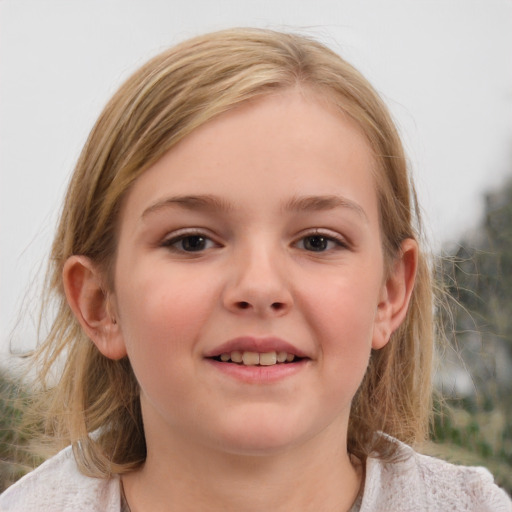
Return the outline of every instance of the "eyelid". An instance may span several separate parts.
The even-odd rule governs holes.
[[[348,238],[334,231],[328,229],[320,228],[314,228],[305,230],[297,235],[294,245],[298,244],[302,240],[310,236],[322,236],[329,240],[337,243],[340,248],[350,249],[352,246],[352,244]]]
[[[218,240],[216,236],[207,229],[204,228],[189,227],[185,228],[181,228],[166,234],[163,238],[159,245],[166,248],[173,248],[172,246],[187,237],[200,236],[213,242],[216,246],[221,247],[222,245]],[[311,228],[298,233],[293,242],[292,245],[296,246],[305,238],[312,236],[321,236],[336,243],[340,249],[350,249],[352,244],[348,238],[332,230],[320,228]],[[178,252],[183,252],[178,249],[175,250]]]
[[[181,228],[166,234],[163,238],[159,245],[166,248],[170,249],[174,248],[172,246],[182,240],[188,237],[199,236],[203,237],[213,242],[215,245],[220,247],[221,245],[216,239],[215,235],[208,230],[203,228],[190,228]],[[184,252],[177,249],[175,250],[178,252]]]

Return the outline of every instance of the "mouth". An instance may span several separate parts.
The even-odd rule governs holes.
[[[244,366],[265,366],[284,365],[303,360],[304,358],[289,352],[283,351],[276,351],[260,352],[235,350],[230,352],[224,352],[217,356],[212,357],[213,360],[224,363],[229,363]]]
[[[298,363],[311,359],[308,355],[293,345],[281,339],[273,337],[261,337],[243,336],[231,340],[217,347],[204,355],[205,357],[213,362],[222,363],[227,366],[252,367],[273,367],[294,366]]]

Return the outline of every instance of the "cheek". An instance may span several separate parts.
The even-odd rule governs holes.
[[[185,401],[190,400],[190,379],[195,371],[194,361],[198,351],[197,341],[201,338],[201,332],[209,316],[212,302],[212,287],[201,286],[193,279],[180,279],[178,275],[166,276],[161,272],[150,272],[149,270],[142,275],[131,275],[129,282],[117,287],[120,322],[129,359],[144,396],[159,410],[163,404],[168,404],[165,409],[173,410]]]
[[[139,361],[151,364],[172,364],[173,357],[182,352],[192,353],[201,328],[208,316],[213,303],[213,286],[208,286],[189,275],[185,278],[183,273],[166,274],[147,267],[144,272],[130,275],[129,283],[123,283],[118,286],[118,306],[123,334],[129,356],[135,369]]]
[[[365,373],[371,350],[378,300],[378,286],[365,286],[362,279],[347,278],[338,280],[334,285],[332,280],[329,288],[317,291],[314,298],[309,293],[310,305],[310,314],[309,323],[315,331],[314,336],[317,338],[324,365],[333,376],[337,374],[339,378],[359,381]],[[369,284],[378,283],[378,279],[372,279]]]

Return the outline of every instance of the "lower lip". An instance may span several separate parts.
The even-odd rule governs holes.
[[[206,359],[207,362],[220,372],[239,381],[254,384],[263,384],[276,382],[292,376],[304,369],[307,364],[308,360],[304,359],[293,363],[285,363],[266,366],[248,366],[240,364],[228,363],[221,362],[213,359]]]

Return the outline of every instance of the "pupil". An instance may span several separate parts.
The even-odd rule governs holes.
[[[326,249],[328,241],[325,237],[321,236],[310,236],[305,239],[305,249],[313,251],[322,251]]]
[[[204,249],[205,245],[205,238],[201,236],[197,235],[198,236],[188,236],[182,240],[182,246],[185,251],[199,251]]]

